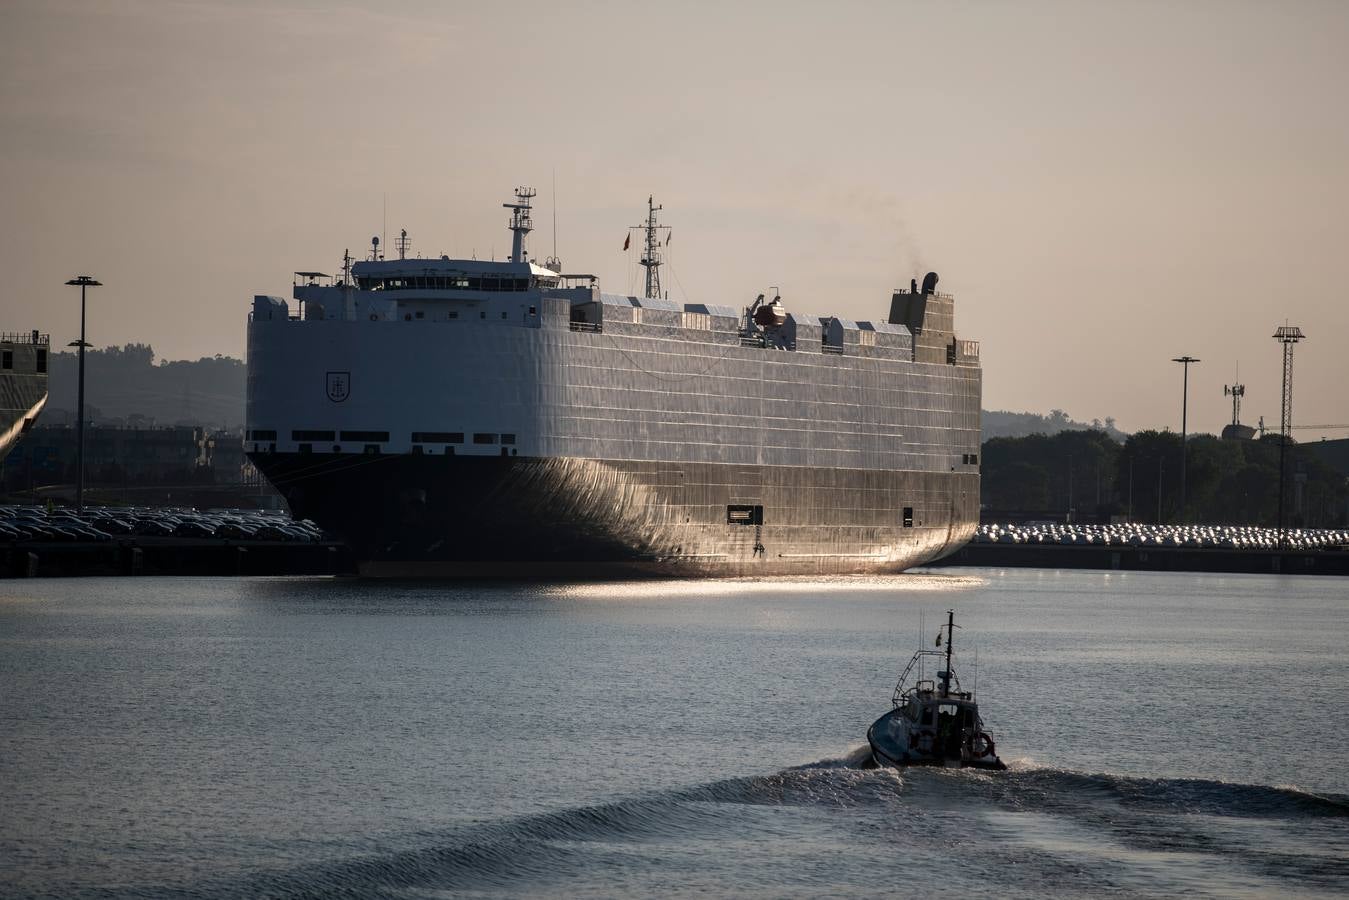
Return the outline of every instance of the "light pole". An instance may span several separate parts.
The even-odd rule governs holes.
[[[1278,530],[1278,549],[1282,552],[1285,548],[1284,514],[1286,453],[1291,434],[1292,386],[1292,373],[1293,353],[1295,344],[1306,337],[1299,327],[1286,325],[1277,328],[1273,338],[1283,345],[1283,364],[1281,402],[1281,425],[1280,430],[1278,504],[1277,520]]]
[[[81,290],[80,338],[77,344],[73,343],[69,346],[78,346],[78,388],[76,508],[82,514],[84,507],[83,497],[84,477],[84,422],[85,350],[88,345],[85,340],[86,289],[92,286],[102,286],[100,282],[87,275],[81,275],[66,282],[68,286],[79,286]]]
[[[1186,507],[1186,487],[1187,453],[1186,439],[1187,429],[1188,371],[1189,364],[1202,361],[1187,355],[1179,358],[1175,358],[1171,361],[1182,363],[1184,368],[1182,414],[1182,439],[1181,454],[1182,460],[1180,482],[1180,505],[1179,516],[1183,523],[1185,519]]]

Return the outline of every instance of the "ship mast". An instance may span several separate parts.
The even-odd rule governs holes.
[[[954,631],[953,610],[948,610],[948,615],[946,647],[946,665],[944,671],[940,673],[942,681],[941,690],[941,696],[947,698],[950,694],[951,672],[953,648],[953,637]]]
[[[662,264],[661,243],[658,236],[661,230],[666,231],[666,242],[668,243],[669,227],[658,225],[656,215],[664,207],[654,204],[652,195],[648,197],[648,218],[644,225],[632,226],[632,230],[642,230],[645,234],[645,244],[640,264],[646,269],[645,286],[645,297],[654,299],[662,296],[659,269]]]
[[[511,223],[509,227],[513,233],[512,250],[510,258],[511,262],[526,262],[525,236],[533,229],[532,223],[530,199],[536,196],[536,190],[526,187],[516,187],[515,192],[517,203],[502,204],[504,208],[513,210]]]

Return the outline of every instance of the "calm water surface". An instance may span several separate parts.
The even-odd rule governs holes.
[[[562,585],[427,585],[320,579],[90,579],[0,583],[0,884],[4,895],[271,896],[757,895],[766,897],[877,894],[1331,896],[1349,887],[1349,666],[1349,586],[1343,579],[964,569],[882,579]],[[930,647],[941,614],[955,607],[965,686],[976,685],[1008,773],[861,769],[867,724],[887,709],[895,678],[920,639]]]

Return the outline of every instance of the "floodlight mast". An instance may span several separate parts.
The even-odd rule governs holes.
[[[1277,328],[1272,337],[1283,345],[1283,352],[1280,441],[1279,466],[1279,488],[1277,521],[1278,531],[1278,547],[1281,552],[1286,548],[1286,539],[1284,526],[1286,457],[1287,446],[1291,437],[1292,422],[1292,375],[1293,353],[1295,344],[1304,339],[1305,335],[1299,327],[1286,325]]]
[[[1182,522],[1185,520],[1186,500],[1187,448],[1186,444],[1187,428],[1188,372],[1189,364],[1198,363],[1202,361],[1187,355],[1171,360],[1175,362],[1182,363],[1184,368],[1182,412],[1181,452],[1182,460],[1181,468],[1180,491],[1181,495],[1179,515]]]
[[[88,345],[85,339],[86,305],[86,291],[88,287],[101,286],[100,282],[87,275],[81,275],[66,282],[67,286],[79,286],[81,290],[80,337],[77,343],[73,342],[70,346],[78,346],[77,455],[76,503],[77,511],[82,513],[84,509],[83,492],[84,485],[85,415],[85,350]]]

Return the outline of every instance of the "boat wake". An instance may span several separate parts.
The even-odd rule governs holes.
[[[1074,772],[1022,764],[1002,773],[936,769],[867,769],[868,749],[864,745],[842,755],[759,776],[734,778],[617,801],[471,826],[454,831],[401,836],[406,849],[248,876],[245,883],[197,885],[194,893],[299,896],[397,896],[436,890],[538,892],[548,891],[666,893],[657,886],[687,886],[688,867],[704,864],[708,847],[747,846],[744,865],[751,868],[756,848],[774,858],[835,845],[843,854],[864,852],[869,845],[885,851],[885,865],[900,865],[895,846],[906,847],[909,861],[947,851],[947,841],[933,825],[959,819],[959,831],[984,850],[990,872],[1013,858],[1023,862],[1055,853],[1066,827],[1107,858],[1110,846],[1127,845],[1131,854],[1185,846],[1190,853],[1233,859],[1256,869],[1255,875],[1315,888],[1349,880],[1349,864],[1337,850],[1349,836],[1349,796],[1312,794],[1292,788],[1228,783],[1197,779],[1154,779]],[[1260,824],[1255,833],[1229,824],[1244,820]],[[716,881],[709,886],[735,893],[734,882]],[[1287,847],[1269,835],[1288,835]]]

